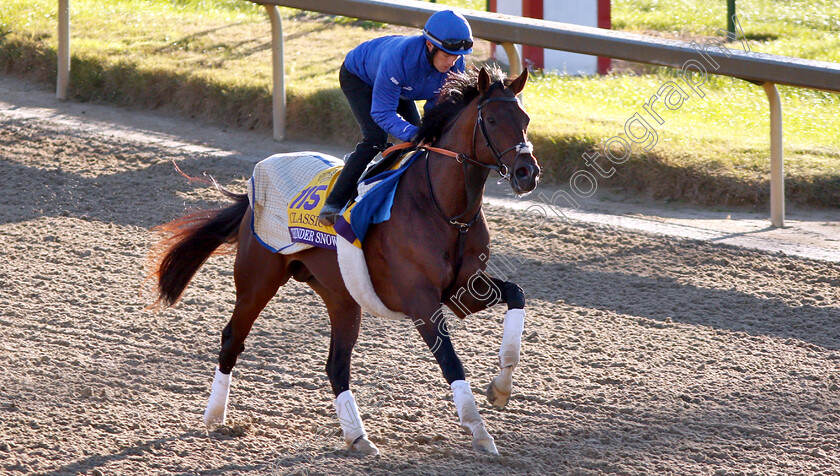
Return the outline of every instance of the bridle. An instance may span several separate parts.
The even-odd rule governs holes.
[[[426,173],[429,190],[433,202],[437,210],[447,223],[459,230],[462,237],[477,220],[481,211],[480,203],[475,215],[467,222],[459,221],[476,205],[468,203],[464,212],[453,217],[448,217],[442,209],[434,193],[431,177],[428,156],[431,151],[454,159],[466,167],[471,165],[495,171],[500,174],[501,180],[511,181],[511,171],[502,161],[502,157],[511,151],[516,151],[515,165],[516,159],[521,155],[533,153],[533,144],[526,139],[500,152],[488,134],[482,110],[487,104],[495,102],[520,102],[516,97],[489,97],[481,101],[477,107],[478,113],[473,130],[470,156],[465,154],[421,143],[416,145],[416,149],[426,150]],[[474,159],[476,148],[476,137],[479,130],[481,131],[485,144],[492,153],[496,161],[496,164],[488,164]],[[390,147],[380,154],[385,157],[398,150],[414,147],[415,143],[407,142]],[[465,190],[468,188],[465,182]]]
[[[469,156],[445,149],[430,146],[421,143],[417,149],[424,149],[454,158],[460,163],[466,163],[495,171],[500,174],[501,180],[510,181],[510,169],[502,161],[502,156],[515,149],[517,157],[524,154],[529,154],[533,152],[533,146],[531,142],[526,139],[500,152],[493,142],[487,131],[483,115],[482,110],[488,103],[497,102],[513,102],[520,103],[517,97],[492,97],[484,100],[478,106],[478,114],[473,131],[471,145],[471,151]],[[496,164],[487,164],[474,159],[476,147],[475,146],[477,133],[480,130],[485,141],[485,144],[492,153],[496,161]]]
[[[519,99],[515,97],[495,97],[487,98],[478,105],[478,116],[474,127],[472,140],[471,155],[475,156],[475,150],[476,130],[480,129],[485,140],[485,144],[493,154],[497,162],[497,165],[488,165],[471,159],[469,162],[498,172],[503,179],[510,182],[510,171],[508,167],[502,163],[502,156],[513,150],[517,151],[515,160],[520,155],[533,153],[533,146],[531,142],[526,139],[501,152],[500,153],[487,132],[483,115],[482,110],[487,104],[494,102],[514,102],[519,103]]]
[[[448,217],[438,203],[433,189],[429,167],[428,152],[435,152],[453,158],[458,162],[464,164],[465,168],[471,165],[495,171],[500,174],[500,182],[504,180],[511,181],[511,169],[502,162],[502,157],[511,151],[517,151],[514,160],[514,167],[517,158],[521,155],[533,153],[533,144],[526,139],[500,152],[488,134],[482,110],[487,104],[495,102],[519,102],[518,98],[514,97],[491,97],[483,100],[478,106],[478,114],[474,125],[471,143],[471,151],[469,156],[446,149],[420,144],[416,148],[426,150],[426,174],[429,191],[436,208],[441,216],[452,226],[456,228],[464,235],[477,220],[481,211],[480,203],[474,216],[467,222],[459,221],[476,205],[468,203],[464,212],[453,217]],[[480,129],[486,145],[496,160],[496,164],[488,164],[472,158],[476,156],[476,136]],[[465,190],[468,188],[465,182]]]

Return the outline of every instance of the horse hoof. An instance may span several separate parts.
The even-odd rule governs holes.
[[[507,404],[509,400],[511,393],[509,392],[505,394],[499,389],[495,385],[493,381],[491,381],[486,390],[486,395],[488,400],[490,404],[497,408],[504,408]]]
[[[360,453],[366,455],[379,455],[379,450],[373,443],[363,436],[356,440],[356,441],[349,445],[348,449],[351,451]]]
[[[472,446],[474,450],[484,452],[491,454],[498,455],[498,451],[493,438],[486,430],[483,425],[475,429],[473,433]]]
[[[226,413],[226,408],[219,409],[215,409],[207,408],[204,413],[203,420],[204,424],[209,428],[224,425],[225,421]]]

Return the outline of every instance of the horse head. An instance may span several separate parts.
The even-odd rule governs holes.
[[[527,139],[527,129],[530,118],[523,108],[517,96],[524,88],[528,78],[527,68],[515,79],[506,85],[502,82],[491,83],[490,75],[483,67],[478,74],[478,113],[473,134],[473,152],[476,160],[486,164],[494,164],[502,177],[510,181],[513,190],[517,195],[527,194],[536,188],[540,175],[540,168],[533,153],[533,146]],[[484,140],[483,146],[477,146],[477,136],[479,131]]]

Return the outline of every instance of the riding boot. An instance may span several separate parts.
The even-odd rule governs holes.
[[[336,182],[321,211],[318,218],[322,226],[333,226],[338,215],[351,198],[358,182],[367,165],[379,151],[380,146],[364,142],[357,143],[355,151],[347,159],[344,167],[337,178]]]

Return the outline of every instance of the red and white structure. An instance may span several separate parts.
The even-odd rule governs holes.
[[[610,0],[490,0],[490,11],[505,14],[607,29],[611,29]],[[610,58],[592,56],[556,50],[547,50],[542,48],[525,45],[517,47],[522,58],[523,64],[529,67],[570,74],[606,74],[610,67]],[[507,56],[502,48],[492,45],[492,56],[501,62],[508,63]]]

